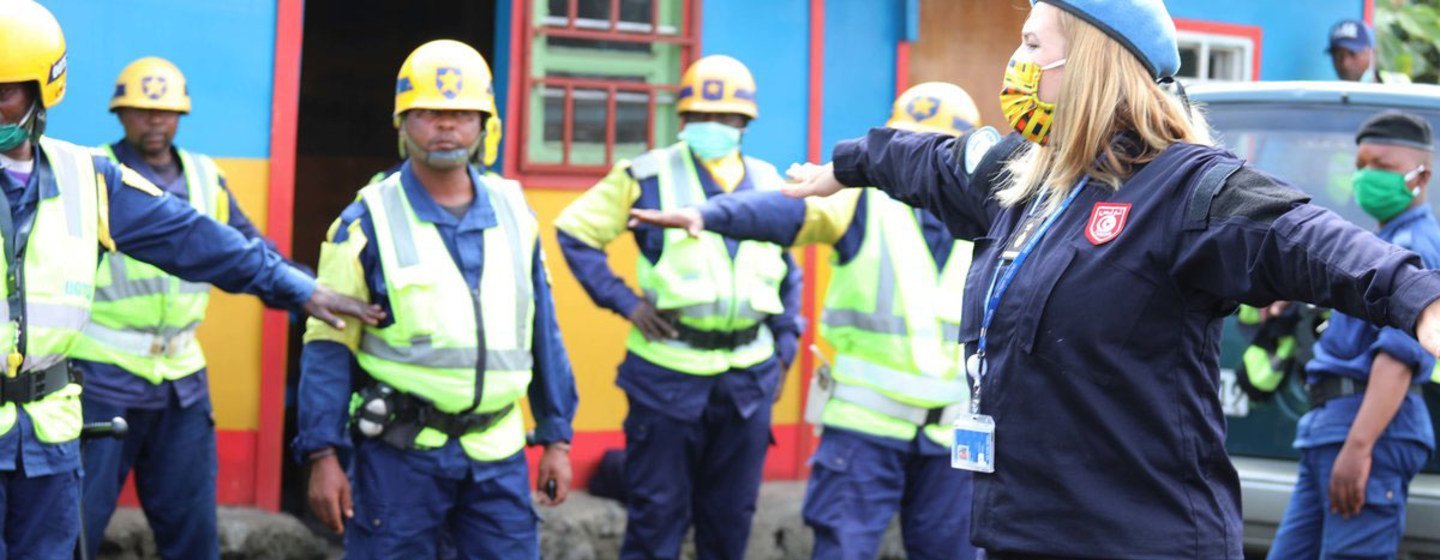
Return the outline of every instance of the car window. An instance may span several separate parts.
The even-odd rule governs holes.
[[[1371,105],[1247,103],[1216,103],[1204,107],[1218,144],[1250,162],[1253,166],[1307,192],[1313,201],[1368,229],[1375,229],[1374,221],[1363,213],[1352,198],[1350,180],[1354,171],[1355,133],[1364,121],[1385,108]],[[1250,403],[1244,416],[1230,418],[1227,446],[1232,454],[1276,458],[1296,458],[1296,454],[1291,447],[1296,421],[1309,408],[1302,380],[1290,378],[1277,392],[1276,397],[1266,403]],[[1222,341],[1222,369],[1235,370],[1247,341],[1239,332],[1233,318],[1227,320]],[[1433,421],[1440,425],[1440,387],[1428,383],[1425,392]],[[1440,110],[1408,110],[1428,119],[1435,130],[1440,130]],[[1440,473],[1440,459],[1432,459],[1425,470]],[[1432,195],[1429,200],[1432,207],[1440,214],[1440,195]]]

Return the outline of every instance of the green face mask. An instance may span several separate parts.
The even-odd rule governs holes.
[[[0,124],[0,152],[8,151],[15,148],[31,137],[32,129],[29,125],[35,111],[33,105],[31,109],[18,123],[8,123]]]
[[[1382,222],[1389,220],[1407,209],[1418,193],[1418,188],[1412,190],[1407,184],[1424,170],[1423,165],[1408,173],[1404,174],[1385,170],[1368,168],[1357,170],[1352,179],[1353,190],[1356,201],[1367,214]]]

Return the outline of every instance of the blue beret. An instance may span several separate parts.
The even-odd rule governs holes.
[[[1156,81],[1174,76],[1180,69],[1180,60],[1174,23],[1162,0],[1031,0],[1031,4],[1041,1],[1051,4],[1093,25],[1107,34],[1129,50],[1142,62]]]

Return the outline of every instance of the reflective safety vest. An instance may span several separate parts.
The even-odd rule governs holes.
[[[85,327],[85,336],[76,347],[73,357],[117,366],[153,384],[171,381],[194,374],[206,366],[205,356],[196,336],[196,330],[205,317],[211,290],[210,284],[190,282],[171,275],[154,266],[119,253],[106,253],[101,258],[97,274],[92,321]],[[221,186],[219,169],[209,157],[177,149],[187,188],[190,205],[198,212],[224,224],[228,220],[229,200]],[[102,148],[112,161],[118,161],[111,147],[107,145]]]
[[[60,195],[38,200],[17,284],[23,288],[23,326],[10,307],[10,282],[0,281],[0,354],[11,355],[20,339],[24,338],[22,372],[38,372],[67,360],[89,318],[95,278],[94,260],[99,247],[99,219],[104,213],[106,186],[93,162],[94,155],[89,149],[42,136],[38,145]],[[82,425],[80,385],[73,383],[58,391],[23,406],[31,418],[37,440],[53,444],[77,439]],[[0,434],[9,433],[17,418],[16,404],[8,403],[0,407]],[[14,273],[11,263],[0,257],[0,279]],[[36,173],[42,172],[41,154],[36,155]]]
[[[757,338],[736,348],[714,350],[697,348],[677,339],[648,342],[639,330],[632,327],[626,347],[643,359],[672,370],[695,375],[717,375],[731,369],[749,367],[769,359],[774,354],[774,337],[764,322],[765,317],[785,311],[778,292],[787,270],[781,246],[769,243],[742,240],[732,260],[723,237],[709,231],[692,238],[681,229],[665,229],[661,257],[653,265],[644,257],[637,259],[637,281],[646,298],[657,310],[675,312],[681,324],[702,331],[738,331],[760,324]],[[661,211],[701,205],[707,200],[688,146],[683,142],[646,153],[632,161],[631,172],[637,181],[657,177]],[[772,165],[756,159],[744,157],[745,175],[758,190],[776,190],[782,182]]]
[[[470,289],[435,226],[418,218],[397,173],[380,182],[361,189],[360,197],[372,217],[381,267],[388,293],[393,323],[385,328],[365,326],[357,356],[358,364],[375,380],[427,401],[444,413],[490,413],[515,404],[526,394],[532,375],[533,356],[531,347],[534,316],[533,256],[538,242],[538,224],[528,208],[519,183],[503,179],[481,178],[499,224],[484,231],[484,258],[479,290]],[[524,448],[525,433],[519,406],[514,406],[508,414],[485,431],[461,436],[460,442],[469,457],[481,462],[506,459]],[[427,427],[415,438],[417,448],[443,447],[449,436]]]
[[[943,268],[937,267],[924,238],[916,210],[893,199],[873,187],[865,192],[865,235],[857,254],[846,264],[832,260],[832,271],[820,332],[838,351],[832,374],[837,385],[820,418],[824,425],[909,441],[921,425],[929,439],[948,447],[953,438],[953,428],[940,424],[931,410],[949,407],[952,413],[961,412],[970,395],[963,369],[959,339],[963,290],[972,255],[970,242],[956,242]]]

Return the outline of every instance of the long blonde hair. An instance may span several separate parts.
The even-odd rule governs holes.
[[[1056,106],[1050,141],[1044,146],[1029,144],[1007,164],[1008,184],[995,195],[1001,204],[1007,207],[1023,204],[1042,193],[1047,193],[1047,208],[1054,210],[1084,175],[1117,190],[1138,166],[1150,162],[1171,145],[1180,142],[1210,144],[1208,127],[1198,110],[1187,116],[1182,102],[1159,87],[1139,59],[1103,31],[1061,9],[1058,14],[1060,26],[1067,39],[1068,49],[1065,77]],[[1115,141],[1122,132],[1134,136],[1128,146],[1117,145]]]

